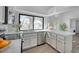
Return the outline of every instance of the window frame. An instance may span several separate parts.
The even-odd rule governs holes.
[[[19,25],[20,23],[20,15],[28,16],[33,17],[33,27],[32,25],[33,29],[28,29],[31,30],[43,30],[44,28],[44,17],[43,16],[39,16],[31,15],[23,14],[19,14]],[[34,29],[34,17],[42,18],[42,29]],[[20,27],[19,29],[20,31],[24,31],[25,30],[20,30]]]

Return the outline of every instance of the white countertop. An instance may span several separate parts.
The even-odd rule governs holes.
[[[62,31],[54,30],[31,30],[33,31],[29,30],[31,31],[25,31],[13,32],[5,32],[5,34],[15,34],[19,33],[17,34],[22,33],[27,33],[28,35],[28,33],[41,32],[52,32],[57,34],[66,36],[69,35],[75,35],[75,33],[66,31]]]
[[[33,31],[29,30],[31,31],[27,30],[29,31],[21,31],[17,32],[11,31],[13,32],[6,32],[5,30],[5,34],[16,34],[19,33],[17,34],[22,33],[29,33],[40,32],[49,31],[47,30],[31,30]]]
[[[75,33],[66,31],[62,31],[54,30],[52,30],[48,32],[52,32],[60,35],[66,36],[71,35],[75,35]]]
[[[0,36],[1,35],[5,32],[0,32]]]

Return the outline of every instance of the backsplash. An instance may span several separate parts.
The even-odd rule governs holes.
[[[1,24],[0,27],[0,29],[6,30],[6,32],[11,32],[9,31],[13,32],[11,31],[16,31],[16,27],[15,26],[10,24],[11,25],[7,24],[3,25],[5,24]]]

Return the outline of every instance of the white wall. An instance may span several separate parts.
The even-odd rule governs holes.
[[[5,18],[5,10],[4,6],[0,6],[0,23],[3,23]]]
[[[74,18],[79,18],[79,7],[76,8],[73,8],[69,11],[57,15],[53,15],[53,16],[45,17],[45,20],[44,21],[46,22],[44,24],[46,25],[44,27],[46,29],[48,27],[49,24],[50,26],[54,26],[54,29],[57,29],[58,30],[59,29],[59,25],[60,23],[65,22],[67,25],[68,26],[68,31],[71,31],[71,28],[70,28],[70,20]],[[32,14],[24,11],[22,11],[20,10],[19,12],[18,10],[15,10],[15,8],[12,7],[9,7],[9,9],[10,11],[14,12],[15,15],[15,24],[17,24],[19,19],[19,13],[22,13],[22,14]],[[40,16],[39,14],[38,16]],[[0,19],[2,18],[0,17]],[[1,14],[1,11],[0,11]],[[1,7],[0,7],[1,8]],[[0,9],[1,10],[1,9]],[[32,13],[33,14],[33,13]],[[74,19],[75,20],[75,19]]]
[[[72,18],[74,22],[77,18],[79,21],[79,7],[76,8],[69,11],[59,15],[59,16],[68,26],[68,30],[71,31],[70,25],[71,21]],[[76,26],[74,24],[71,25]]]
[[[8,25],[4,24],[1,23],[4,23],[5,19],[5,7],[4,6],[0,6],[0,29],[7,29],[5,30],[9,32],[10,31],[14,31],[15,29],[15,27],[14,26],[10,24],[11,25],[6,24]],[[15,24],[19,23],[18,22],[18,16],[17,12],[16,12],[12,10],[15,14]],[[10,10],[11,10],[11,9],[10,8]]]
[[[72,19],[70,19],[70,28],[72,32],[75,30],[76,30],[76,19],[74,18]]]
[[[79,20],[79,7],[75,8],[74,8],[69,11],[56,15],[55,15],[48,17],[46,21],[48,21],[50,23],[56,22],[54,21],[57,20],[57,24],[56,25],[58,31],[58,25],[59,27],[58,23],[66,22],[64,23],[66,23],[68,27],[68,31],[71,31],[70,24],[71,21],[69,20],[73,19],[75,20],[76,18]],[[57,17],[54,17],[55,16]],[[59,20],[59,21],[58,22],[58,20]],[[73,25],[74,27],[74,24]],[[75,19],[74,19],[74,18],[75,18]]]

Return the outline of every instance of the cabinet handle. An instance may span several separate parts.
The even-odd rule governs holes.
[[[24,40],[21,41],[24,42]]]

